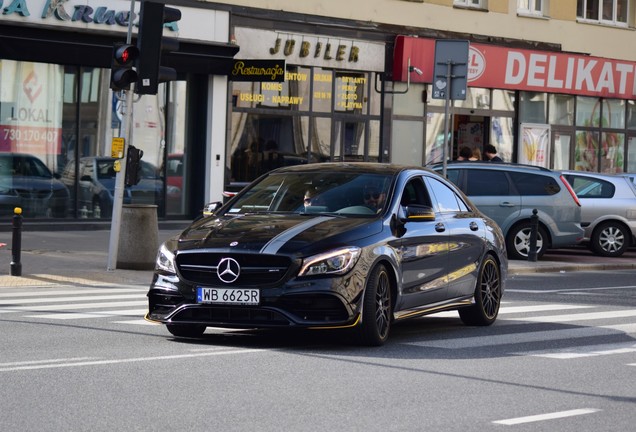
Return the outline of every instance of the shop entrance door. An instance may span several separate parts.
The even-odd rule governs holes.
[[[454,118],[452,159],[457,159],[459,153],[459,149],[465,146],[471,149],[474,154],[478,154],[483,156],[483,148],[485,144],[489,142],[490,117],[483,115],[474,115],[470,114],[455,114]]]

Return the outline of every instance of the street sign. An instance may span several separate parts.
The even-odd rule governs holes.
[[[124,156],[124,149],[125,139],[122,137],[114,137],[112,138],[111,149],[111,157],[119,159],[122,159]]]
[[[466,100],[466,95],[467,83],[469,43],[467,40],[436,40],[435,47],[435,60],[433,80],[433,90],[432,99],[438,99]]]

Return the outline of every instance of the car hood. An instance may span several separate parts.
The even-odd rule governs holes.
[[[32,177],[27,177],[15,176],[17,177],[4,178],[0,178],[0,186],[4,188],[28,190],[59,190],[67,188],[62,182],[54,178]]]
[[[162,180],[142,178],[137,185],[129,186],[124,187],[128,190],[135,191],[143,191],[160,192],[162,189]],[[107,178],[109,179],[101,179],[99,180],[102,185],[105,188],[113,194],[116,186],[116,178],[111,178],[113,179]]]
[[[382,220],[375,218],[362,218],[340,217],[328,215],[299,215],[251,214],[236,216],[225,216],[218,218],[209,218],[195,223],[178,236],[178,249],[182,251],[196,249],[212,249],[221,252],[304,255],[336,247],[356,245],[360,240],[382,231]]]

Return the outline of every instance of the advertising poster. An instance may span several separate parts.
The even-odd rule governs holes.
[[[549,125],[543,124],[522,124],[520,130],[521,136],[519,141],[518,162],[522,164],[528,164],[548,168],[549,161],[548,156],[550,130]]]
[[[58,65],[1,60],[0,68],[0,151],[44,155],[57,154],[61,153],[62,133],[62,116],[63,100],[62,93],[63,67]]]

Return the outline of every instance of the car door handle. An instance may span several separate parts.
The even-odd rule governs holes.
[[[515,205],[514,203],[506,201],[502,202],[500,202],[499,206],[504,207],[514,207]]]
[[[444,232],[445,230],[445,225],[443,223],[439,223],[435,225],[435,230],[438,232]]]
[[[477,223],[473,221],[469,225],[470,230],[474,231],[478,231],[479,227]]]

